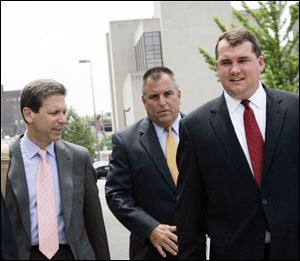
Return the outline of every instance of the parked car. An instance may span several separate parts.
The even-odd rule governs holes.
[[[109,169],[109,161],[95,161],[93,164],[93,166],[96,172],[97,179],[99,179],[103,177],[106,177]]]

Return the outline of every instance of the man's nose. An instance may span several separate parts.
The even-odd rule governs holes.
[[[232,73],[230,74],[234,74],[240,72],[240,65],[238,63],[234,62],[233,61],[230,72]]]
[[[166,102],[166,97],[165,99],[164,95],[160,95],[159,97],[159,101],[158,101],[160,106],[163,106],[161,107],[165,106]]]
[[[65,113],[61,113],[59,116],[59,119],[58,119],[60,123],[66,123],[67,121],[67,115]]]

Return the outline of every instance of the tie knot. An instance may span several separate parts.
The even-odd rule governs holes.
[[[243,100],[242,99],[241,104],[246,108],[250,107],[249,106],[250,101],[247,99]]]
[[[39,155],[43,161],[47,159],[46,158],[47,151],[43,149],[39,150],[38,153]]]
[[[165,129],[169,135],[172,133],[172,126],[170,126],[166,128]]]

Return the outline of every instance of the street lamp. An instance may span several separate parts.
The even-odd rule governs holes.
[[[125,128],[127,124],[126,121],[126,112],[129,112],[131,108],[131,107],[126,108],[128,109],[123,109],[124,116],[124,120],[125,126]]]
[[[97,148],[97,152],[98,158],[100,161],[99,144],[99,140],[97,132],[96,120],[96,118],[97,120],[96,115],[95,98],[94,93],[93,81],[92,70],[91,60],[79,60],[79,63],[89,63],[90,67],[90,75],[92,91],[93,104],[94,114],[94,121],[96,137]]]

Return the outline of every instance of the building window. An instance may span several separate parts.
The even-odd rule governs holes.
[[[160,32],[158,31],[156,32],[145,32],[138,42],[136,46],[135,45],[136,65],[137,71],[145,71],[152,67],[157,66],[162,66],[163,64],[162,54],[161,41]]]

